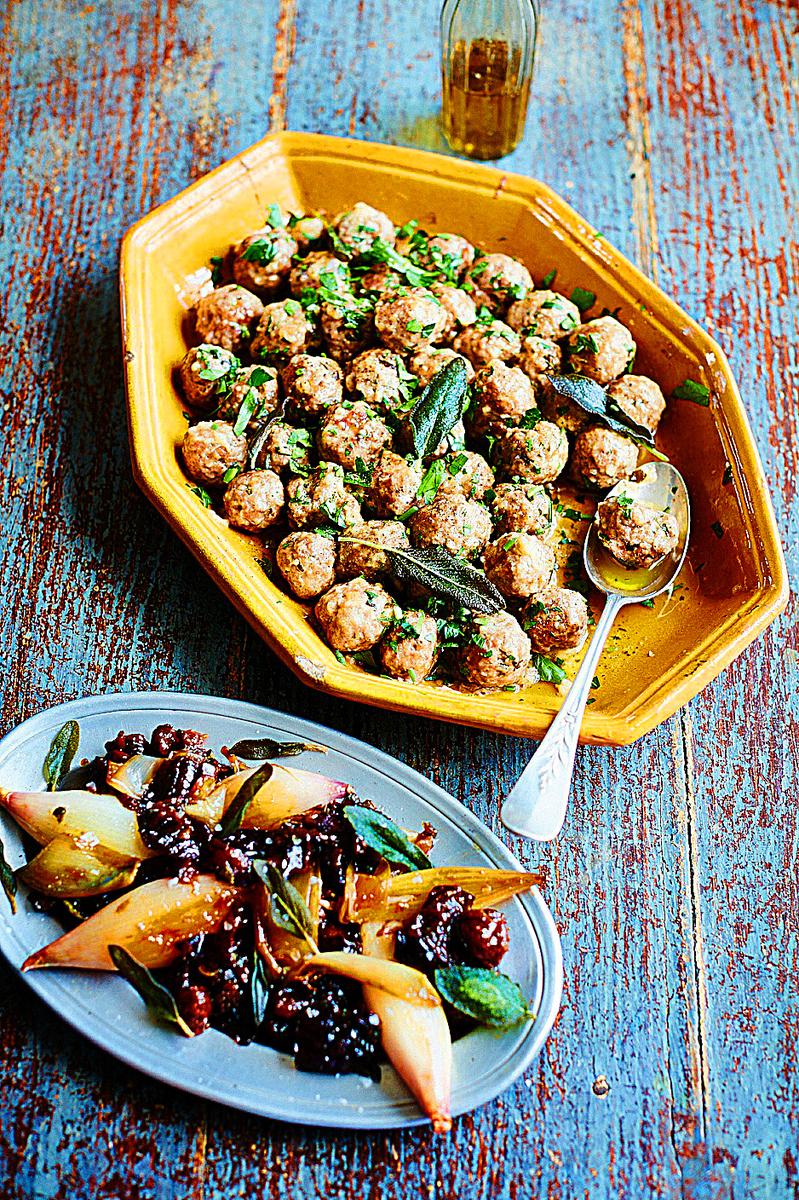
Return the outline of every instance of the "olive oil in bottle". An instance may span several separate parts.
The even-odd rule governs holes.
[[[479,159],[500,159],[516,147],[524,131],[538,26],[538,9],[533,0],[446,0],[441,14],[443,119],[445,134],[452,150]]]

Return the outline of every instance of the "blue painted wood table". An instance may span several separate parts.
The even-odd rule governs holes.
[[[5,1200],[219,1200],[230,1197],[599,1197],[786,1200],[797,1195],[797,737],[799,658],[790,612],[687,709],[631,749],[580,751],[571,818],[556,846],[520,853],[550,869],[548,893],[565,943],[566,987],[562,1012],[544,1055],[518,1086],[482,1111],[458,1120],[450,1140],[422,1131],[353,1135],[271,1124],[163,1089],[93,1049],[51,1015],[2,967],[0,1192]],[[318,130],[438,149],[437,5],[431,1],[335,3],[330,0],[5,0],[0,81],[3,288],[0,293],[1,453],[0,650],[3,730],[53,701],[103,689],[165,686],[248,697],[354,732],[421,768],[497,828],[497,802],[527,758],[530,744],[384,714],[310,694],[259,643],[132,485],[123,412],[116,274],[120,234],[138,216],[271,128]],[[539,68],[525,141],[506,163],[553,185],[719,338],[738,375],[774,495],[793,572],[797,556],[797,199],[799,195],[797,10],[792,0],[563,0],[546,6]]]

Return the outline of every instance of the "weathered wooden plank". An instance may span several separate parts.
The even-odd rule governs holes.
[[[450,1145],[426,1134],[331,1135],[261,1122],[164,1091],[88,1049],[4,975],[1,1031],[7,1118],[0,1126],[0,1173],[14,1197],[361,1195],[370,1184],[392,1197],[414,1190],[476,1196],[703,1196],[786,1195],[791,1164],[778,1162],[785,1135],[797,1102],[787,1070],[795,1021],[776,945],[787,914],[778,884],[796,849],[780,827],[760,828],[770,809],[749,802],[775,774],[789,795],[794,751],[776,714],[745,741],[764,679],[796,718],[795,684],[780,665],[779,633],[756,649],[684,717],[625,752],[581,751],[573,819],[557,848],[525,857],[551,865],[550,896],[563,932],[568,980],[564,1011],[543,1060],[512,1093],[459,1124]],[[19,0],[6,10],[6,39],[15,55],[0,77],[0,120],[24,136],[1,137],[6,245],[12,247],[1,308],[4,414],[0,503],[9,553],[0,568],[4,727],[54,698],[116,686],[165,685],[241,694],[357,732],[426,771],[495,824],[497,799],[523,765],[527,745],[391,716],[307,694],[252,636],[131,487],[121,413],[114,269],[118,234],[141,212],[261,133],[269,122],[438,147],[434,5],[361,5],[353,15],[320,0],[190,6],[163,2],[49,9]],[[795,367],[789,312],[773,310],[796,264],[787,238],[795,109],[785,87],[791,14],[778,6],[735,6],[729,29],[715,3],[648,8],[570,2],[548,20],[527,138],[507,165],[543,176],[710,322],[722,317],[762,422],[761,445],[794,516],[795,451],[783,434],[796,420],[780,376]],[[746,862],[765,883],[761,913]],[[767,294],[751,286],[754,267],[771,280]],[[742,337],[736,323],[751,307],[757,315]],[[723,112],[717,80],[732,69]],[[719,741],[734,750],[730,769],[716,749]],[[740,157],[758,166],[742,179]]]

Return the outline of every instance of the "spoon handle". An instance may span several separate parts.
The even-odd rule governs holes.
[[[620,609],[627,602],[624,596],[609,595],[580,668],[559,712],[524,771],[504,802],[500,815],[505,826],[513,832],[538,841],[548,841],[556,838],[564,821],[582,718],[597,665],[612,625]]]

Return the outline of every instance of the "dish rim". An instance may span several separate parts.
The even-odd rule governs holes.
[[[181,709],[220,718],[233,718],[323,745],[353,759],[368,772],[386,775],[415,796],[435,817],[436,811],[471,837],[480,853],[491,864],[517,870],[525,869],[502,841],[477,816],[432,781],[395,757],[347,734],[289,714],[241,700],[178,691],[132,691],[90,695],[42,709],[7,732],[0,740],[0,770],[21,744],[46,735],[66,720],[144,709],[158,715]],[[35,971],[22,973],[8,943],[22,940],[14,926],[15,916],[5,904],[0,910],[0,952],[7,963],[55,1014],[93,1044],[151,1078],[200,1097],[275,1120],[333,1128],[372,1129],[400,1128],[430,1124],[409,1095],[393,1108],[387,1095],[385,1120],[358,1120],[355,1106],[342,1105],[342,1118],[321,1116],[310,1106],[289,1117],[277,1106],[220,1096],[218,1087],[198,1085],[184,1075],[171,1064],[171,1073],[159,1068],[154,1049],[146,1050],[156,1061],[144,1066],[136,1054],[132,1029],[113,1027],[108,1019],[93,1014],[101,1029],[93,1030],[81,999],[71,994],[61,972]],[[563,963],[560,939],[552,914],[538,888],[516,898],[524,911],[531,938],[536,941],[541,964],[541,993],[536,1018],[525,1032],[523,1041],[476,1084],[453,1093],[453,1117],[469,1112],[493,1100],[512,1086],[541,1052],[559,1012],[563,985]],[[2,810],[0,825],[18,829],[10,817]],[[174,1039],[176,1054],[182,1040],[170,1031],[165,1032]],[[22,946],[29,952],[39,947]],[[263,1046],[264,1052],[280,1053]]]
[[[597,744],[628,745],[664,722],[715,678],[784,611],[789,596],[787,570],[768,487],[740,393],[722,348],[692,317],[605,238],[598,247],[590,225],[546,184],[527,176],[418,149],[319,134],[283,131],[270,134],[232,157],[138,220],[125,234],[121,246],[120,291],[128,418],[133,472],[138,485],[198,559],[230,601],[296,676],[309,686],[326,693],[390,710],[521,736],[541,737],[561,706],[555,700],[490,711],[487,705],[476,710],[471,695],[449,687],[420,687],[374,675],[339,662],[311,629],[321,650],[312,656],[293,615],[285,618],[271,595],[255,596],[250,561],[224,543],[212,524],[205,525],[187,488],[180,492],[156,456],[147,452],[149,430],[145,401],[137,402],[141,372],[137,359],[147,359],[143,310],[144,263],[162,238],[209,200],[249,178],[248,158],[284,157],[290,170],[292,158],[334,157],[344,162],[370,155],[370,167],[410,171],[462,186],[466,177],[477,186],[545,205],[554,223],[569,237],[572,251],[601,273],[613,270],[616,288],[643,299],[653,321],[673,329],[678,320],[696,353],[701,350],[720,380],[717,427],[747,503],[748,531],[753,541],[757,586],[743,594],[745,602],[699,637],[689,673],[673,667],[666,686],[658,679],[616,714],[585,712],[580,740]]]

